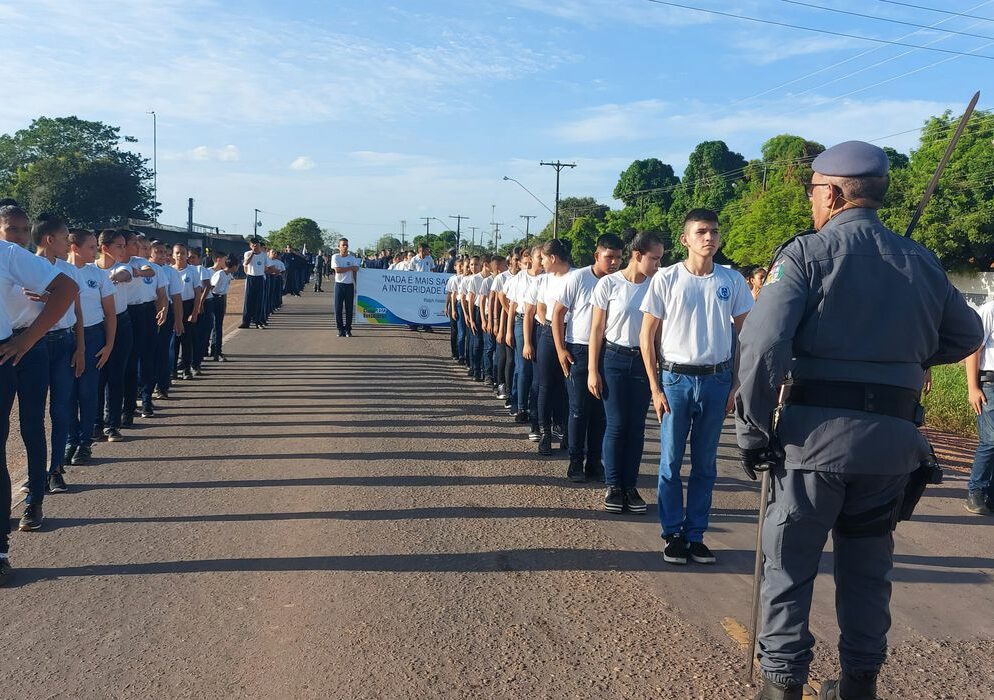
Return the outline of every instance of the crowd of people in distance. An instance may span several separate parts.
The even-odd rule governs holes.
[[[716,474],[717,449],[722,423],[732,408],[736,336],[753,304],[765,271],[758,269],[745,276],[713,262],[720,243],[716,213],[697,208],[687,215],[681,241],[689,251],[685,260],[660,270],[664,242],[652,232],[637,233],[627,250],[618,236],[608,233],[597,239],[593,265],[575,269],[568,247],[558,238],[530,248],[515,248],[509,256],[472,256],[454,261],[455,273],[447,282],[446,316],[450,319],[451,356],[471,380],[488,384],[518,424],[526,425],[540,455],[552,455],[556,446],[569,457],[565,475],[571,482],[605,482],[604,508],[611,513],[645,513],[648,508],[637,487],[648,407],[652,405],[660,422],[662,456],[658,480],[658,506],[667,563],[714,563],[715,555],[704,543]],[[691,466],[686,489],[680,472],[689,435]]]
[[[450,249],[448,261],[436,260],[431,256],[429,246],[422,242],[414,249],[405,249],[394,254],[391,250],[382,249],[375,255],[365,256],[362,260],[362,267],[369,269],[376,269],[423,272],[454,272],[453,268],[456,257],[456,249]]]

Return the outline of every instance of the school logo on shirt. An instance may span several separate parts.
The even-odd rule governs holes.
[[[152,277],[145,277],[147,278],[143,278],[143,280],[146,285],[150,285],[155,283],[155,279]]]
[[[184,283],[188,283],[187,284],[191,282],[191,279],[189,275],[187,274],[185,274],[182,279],[183,279]]]
[[[92,279],[88,279],[87,282],[87,286],[92,289],[94,289],[98,287],[98,283],[97,281]]]
[[[728,300],[731,295],[730,289],[726,286],[722,286],[717,289],[716,295],[718,299],[724,301]]]

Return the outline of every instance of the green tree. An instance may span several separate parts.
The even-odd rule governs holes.
[[[667,211],[672,203],[672,189],[681,181],[674,173],[672,166],[664,163],[655,157],[642,160],[636,160],[621,174],[612,194],[614,198],[622,201],[628,207],[646,208],[651,203],[661,207],[663,211]]]
[[[290,220],[282,228],[270,232],[267,238],[269,246],[278,250],[282,250],[288,245],[299,251],[306,247],[308,251],[312,252],[320,250],[324,242],[321,229],[317,223],[311,219],[302,217]]]
[[[383,250],[387,250],[398,253],[402,246],[401,240],[390,234],[385,234],[376,241],[374,246],[377,251]]]
[[[591,217],[598,221],[603,221],[610,208],[606,205],[599,203],[592,197],[565,197],[560,200],[559,213],[559,230],[561,234],[572,228],[574,220],[580,217]],[[551,216],[548,223],[541,232],[535,235],[536,242],[547,240],[553,237],[553,220]]]
[[[151,192],[152,173],[147,166],[147,160],[135,153],[122,149],[120,145],[135,142],[134,137],[120,136],[120,128],[75,117],[51,118],[43,117],[33,121],[29,127],[10,134],[0,135],[0,194],[15,197],[32,214],[48,211],[59,214],[72,224],[93,228],[123,223],[127,218],[150,218],[157,207]]]
[[[574,266],[582,266],[592,264],[597,240],[601,234],[598,220],[592,216],[582,216],[574,219],[569,230],[561,233],[560,237],[571,244],[571,252]]]
[[[668,223],[674,250],[683,253],[684,247],[678,242],[684,218],[689,210],[696,208],[706,208],[719,211],[736,196],[736,186],[742,181],[746,162],[741,154],[731,151],[723,141],[707,141],[699,144],[690,155],[682,180],[674,189],[672,204],[668,213]]]

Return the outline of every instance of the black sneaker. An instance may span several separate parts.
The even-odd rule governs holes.
[[[605,474],[603,465],[600,459],[592,462],[588,461],[585,467],[585,472],[588,480],[603,483],[605,482]]]
[[[353,336],[351,331],[346,331],[345,336],[349,338],[352,338]]]
[[[100,442],[108,440],[102,426],[95,426],[93,431],[92,440]]]
[[[547,456],[552,454],[552,439],[549,432],[542,433],[538,442],[538,446],[537,450],[539,455]]]
[[[123,441],[123,437],[118,429],[110,428],[105,431],[107,442],[118,442]]]
[[[195,377],[200,377],[202,372],[201,367],[194,367],[192,370],[192,375]]]
[[[514,422],[518,424],[524,424],[530,422],[530,417],[527,411],[520,411],[514,413]]]
[[[187,369],[188,370],[184,370],[181,376],[182,380],[192,380],[194,376],[191,370]]]
[[[644,514],[647,509],[647,505],[640,495],[636,488],[633,487],[625,490],[625,507],[631,512],[637,514]]]
[[[218,356],[219,361],[224,363],[228,361],[227,357],[222,353]]]
[[[65,449],[64,454],[63,464],[71,464],[74,457],[77,451],[78,447],[77,445],[67,445]]]
[[[239,329],[247,329],[250,327],[249,324],[241,324],[236,327]]]
[[[622,513],[624,509],[624,491],[620,487],[612,486],[606,490],[604,501],[604,509],[609,512],[616,513]]]
[[[48,481],[48,491],[51,493],[64,493],[68,491],[68,487],[61,472],[57,472],[50,475]]]
[[[557,441],[563,442],[564,438],[564,429],[560,426],[553,425],[551,432],[551,437]]]
[[[71,463],[74,467],[88,463],[92,457],[92,451],[90,447],[86,445],[81,445],[74,455]]]
[[[671,535],[664,538],[666,545],[663,552],[664,561],[671,564],[684,565],[688,564],[688,546],[686,540],[680,535]]]
[[[19,531],[33,531],[41,528],[44,520],[42,508],[41,504],[27,504],[19,523]]]
[[[712,551],[702,542],[691,542],[689,545],[689,553],[690,559],[699,564],[715,564],[716,558]]]
[[[579,458],[571,458],[570,461],[567,472],[567,477],[570,482],[579,483],[584,483],[587,479],[583,466],[583,460]]]
[[[990,509],[986,501],[984,494],[980,492],[968,492],[967,500],[965,507],[968,512],[980,515],[990,515],[994,514]]]
[[[121,423],[121,427],[126,429],[130,429],[134,427],[134,420],[133,415],[129,417],[123,417]]]
[[[532,424],[530,431],[528,436],[530,441],[534,442],[538,442],[541,438],[541,433],[539,428],[536,424]]]
[[[140,416],[143,418],[149,418],[154,417],[154,410],[152,406],[143,406],[140,412]]]
[[[0,586],[4,586],[12,578],[12,568],[7,557],[0,557]]]

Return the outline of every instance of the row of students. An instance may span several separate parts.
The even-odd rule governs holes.
[[[28,475],[24,510],[18,528],[27,531],[40,529],[44,523],[43,504],[46,494],[66,492],[65,467],[90,463],[94,441],[122,441],[121,430],[132,426],[139,406],[143,419],[155,415],[154,400],[167,399],[173,378],[191,379],[201,372],[205,356],[224,361],[221,343],[224,312],[233,262],[218,252],[211,267],[201,264],[199,251],[176,245],[170,252],[164,244],[125,230],[92,231],[68,228],[60,218],[44,214],[34,222],[14,203],[0,207],[0,440],[6,445],[14,397],[18,402],[20,432],[26,448]],[[11,483],[4,453],[0,479],[0,495],[8,509],[0,524],[0,584],[10,573],[8,553],[10,524]],[[46,405],[51,419],[51,435],[44,435]],[[178,368],[175,362],[177,339],[180,347]]]
[[[604,509],[613,513],[645,513],[648,508],[637,487],[649,406],[660,422],[660,460],[657,485],[657,498],[665,561],[676,564],[715,562],[715,556],[703,542],[709,521],[720,431],[734,398],[734,360],[738,331],[754,301],[743,275],[713,263],[721,241],[715,212],[698,208],[687,215],[680,241],[688,251],[684,261],[659,269],[665,246],[655,233],[639,232],[626,250],[619,236],[607,233],[597,240],[593,265],[574,268],[568,247],[558,239],[530,248],[514,249],[508,258],[474,256],[456,262],[456,274],[447,281],[447,301],[452,357],[474,381],[490,383],[517,423],[530,425],[529,437],[541,455],[553,455],[555,447],[568,453],[567,480],[605,482]],[[691,473],[684,489],[681,469],[688,439],[691,451]]]

